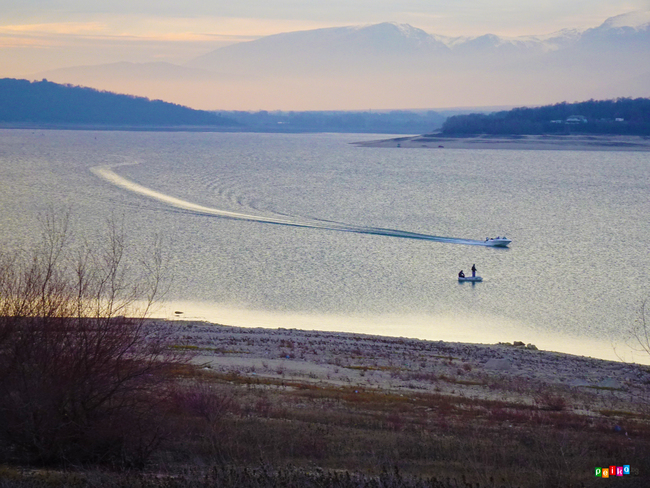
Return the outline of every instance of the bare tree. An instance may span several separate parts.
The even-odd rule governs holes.
[[[636,320],[632,329],[632,335],[640,350],[650,355],[650,333],[649,326],[646,320],[647,299],[642,302],[638,319]]]
[[[55,215],[51,213],[42,218],[43,236],[41,244],[33,251],[0,254],[0,445],[5,455],[38,462],[118,461],[133,464],[142,463],[160,439],[157,408],[165,394],[164,383],[169,364],[180,359],[172,356],[164,338],[145,321],[148,311],[161,290],[163,263],[159,242],[148,254],[149,259],[136,264],[129,254],[124,226],[114,219],[110,222],[100,244],[73,244],[69,213]]]

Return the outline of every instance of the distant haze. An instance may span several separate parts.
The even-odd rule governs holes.
[[[566,101],[623,97],[650,97],[650,11],[642,10],[609,18],[589,29],[580,24],[551,34],[507,37],[490,34],[460,37],[430,33],[402,22],[325,28],[282,33],[231,44],[199,55],[196,49],[188,49],[186,58],[176,51],[176,61],[119,62],[33,71],[29,78],[90,86],[95,88],[149,97],[209,110],[359,110],[443,108],[447,107],[537,105]]]

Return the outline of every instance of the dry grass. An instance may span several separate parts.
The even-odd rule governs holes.
[[[189,435],[173,438],[166,453],[160,455],[158,462],[179,466],[199,460],[203,464],[293,466],[379,475],[383,466],[396,467],[411,478],[463,479],[484,486],[577,486],[593,477],[593,468],[605,464],[629,464],[650,473],[650,425],[648,416],[607,410],[606,415],[586,415],[574,410],[571,400],[556,392],[544,392],[534,404],[498,400],[475,399],[429,392],[406,394],[376,389],[285,381],[274,378],[253,378],[239,374],[220,374],[197,369],[195,374],[220,397],[229,399],[229,407],[216,419],[217,429],[198,416],[189,416],[187,411],[177,411],[177,429]],[[216,437],[210,440],[207,432],[213,432]]]
[[[540,391],[537,402],[476,398],[425,391],[404,392],[245,375],[235,371],[222,373],[187,364],[174,366],[173,374],[179,379],[166,412],[166,443],[151,459],[146,471],[137,473],[23,471],[7,467],[0,470],[0,486],[118,486],[187,487],[191,486],[256,487],[264,486],[399,487],[549,487],[590,486],[595,466],[630,464],[642,473],[650,473],[650,417],[639,413],[612,409],[595,415],[576,408],[575,402],[586,401],[580,395],[572,396],[561,390]],[[643,476],[624,480],[627,486],[646,486]]]
[[[77,470],[74,474],[0,468],[0,486],[145,486],[160,487],[219,486],[258,487],[262,486],[403,487],[579,487],[594,484],[594,467],[628,464],[639,470],[641,476],[615,481],[623,486],[646,486],[650,469],[650,415],[644,381],[633,388],[573,388],[563,383],[485,369],[476,358],[427,351],[428,343],[393,339],[373,341],[359,336],[347,350],[338,347],[338,355],[324,356],[318,348],[333,347],[314,334],[311,343],[281,338],[276,343],[260,334],[258,338],[193,341],[191,336],[171,349],[184,354],[209,353],[214,356],[200,356],[194,364],[177,362],[164,369],[164,376],[176,378],[155,420],[164,428],[164,442],[149,460],[145,470],[137,473],[117,473]],[[270,350],[283,360],[260,359],[254,343],[267,339]],[[204,361],[212,357],[223,359],[223,363]],[[552,355],[553,368],[561,366]],[[300,369],[313,364],[321,369]],[[624,373],[637,374],[634,367]]]

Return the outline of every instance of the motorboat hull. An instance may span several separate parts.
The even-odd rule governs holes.
[[[500,238],[496,239],[489,239],[484,242],[484,245],[492,247],[507,247],[512,241],[509,239]]]
[[[467,277],[459,277],[458,280],[460,282],[482,282],[482,277],[478,276],[473,276],[475,277],[469,276],[465,276]]]

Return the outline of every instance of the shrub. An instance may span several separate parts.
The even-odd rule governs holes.
[[[145,322],[147,311],[160,290],[162,263],[159,245],[150,255],[151,259],[136,270],[127,265],[126,240],[122,226],[113,221],[108,227],[102,246],[94,248],[87,244],[72,246],[68,215],[58,217],[50,214],[43,221],[43,241],[34,251],[0,255],[0,446],[5,457],[38,463],[102,461],[141,465],[161,439],[160,414],[154,414],[166,392],[162,385],[166,366],[179,358],[171,356],[165,340]]]
[[[564,397],[558,394],[555,394],[548,391],[543,391],[535,396],[534,400],[538,407],[543,410],[554,411],[563,411],[566,407],[566,401]]]

